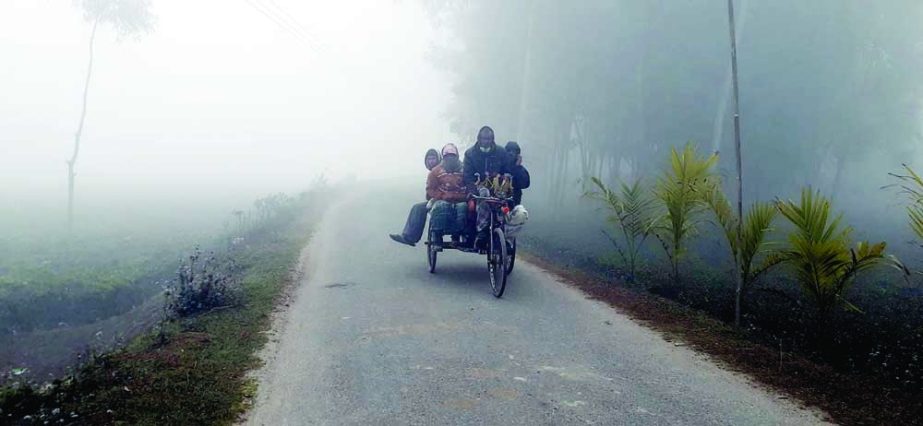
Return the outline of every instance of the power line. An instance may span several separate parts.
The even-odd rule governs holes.
[[[316,47],[296,30],[272,13],[271,9],[264,9],[266,5],[260,4],[259,6],[251,0],[244,0],[248,5],[268,19],[272,21],[277,27],[314,51],[319,53]]]
[[[273,19],[275,21],[281,25],[283,25],[288,32],[295,34],[300,38],[307,40],[304,33],[281,14],[265,2],[258,0],[252,0],[265,14],[270,15]]]
[[[269,0],[263,5],[267,4],[275,8],[277,12],[276,16],[281,18],[287,22],[303,36],[309,40],[316,47],[323,49],[322,43],[318,42],[317,38],[289,12],[283,8],[274,0]],[[262,0],[254,0],[258,2]],[[266,8],[271,10],[269,7]]]
[[[263,5],[250,0],[245,0],[246,3],[252,8],[274,23],[276,27],[303,43],[308,43],[298,32],[282,21]]]
[[[284,24],[293,32],[299,35],[302,39],[311,44],[313,49],[317,51],[322,47],[315,38],[300,22],[284,9],[272,0],[265,2],[261,0],[253,0],[266,11]],[[276,7],[274,11],[272,7]]]

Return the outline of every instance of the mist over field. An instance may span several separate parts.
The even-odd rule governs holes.
[[[585,0],[311,0],[5,0],[0,11],[0,385],[35,387],[70,372],[91,353],[115,351],[156,331],[161,346],[172,332],[198,331],[195,318],[238,314],[261,340],[282,291],[282,276],[303,266],[298,256],[310,237],[333,228],[321,219],[329,208],[360,199],[358,232],[370,232],[388,213],[389,230],[376,228],[368,240],[409,251],[393,242],[412,206],[425,200],[423,152],[453,142],[463,154],[518,142],[522,158],[510,153],[504,167],[525,166],[532,179],[522,198],[530,221],[513,241],[535,262],[605,282],[607,291],[625,289],[705,316],[734,330],[735,339],[798,356],[843,375],[815,405],[825,408],[858,392],[839,386],[853,379],[865,389],[918,397],[923,381],[923,286],[923,29],[923,2],[916,0]],[[352,269],[381,267],[375,256],[356,255]],[[477,145],[482,125],[495,131],[495,147]],[[420,253],[419,263],[382,265],[400,271],[424,268]],[[257,339],[242,345],[249,356],[266,342]],[[734,21],[736,73],[732,72],[731,17]],[[856,421],[849,410],[833,412],[836,420]],[[753,365],[738,368],[760,378],[767,374]],[[428,231],[416,249],[433,245]],[[772,382],[773,389],[800,392]]]
[[[104,207],[111,195],[119,200],[117,203],[238,196],[243,200],[271,190],[300,190],[321,173],[331,178],[413,174],[417,170],[421,146],[449,139],[440,115],[448,93],[443,78],[424,59],[434,33],[418,3],[288,3],[280,13],[271,5],[249,5],[247,2],[208,2],[154,1],[149,9],[154,18],[150,31],[123,37],[100,25],[95,46],[93,76],[88,94],[86,121],[78,166],[78,215]],[[6,210],[61,210],[66,199],[66,160],[71,153],[80,113],[91,29],[78,6],[69,2],[5,1],[0,14],[0,53],[4,58],[0,73],[4,102],[0,103],[0,187]],[[297,24],[280,25],[281,13],[298,20]],[[280,16],[263,14],[266,6]]]
[[[349,3],[266,1],[14,1],[0,4],[0,236],[0,328],[5,348],[0,355],[4,381],[10,367],[57,373],[77,352],[107,349],[113,332],[130,338],[138,327],[119,330],[105,325],[113,319],[147,324],[156,315],[147,307],[173,278],[179,262],[197,247],[209,253],[269,225],[268,220],[303,199],[319,205],[319,195],[304,192],[341,181],[395,177],[420,182],[420,158],[425,148],[451,136],[442,116],[449,93],[445,76],[434,68],[426,57],[439,33],[418,3],[358,2]],[[68,162],[74,159],[72,217],[68,212]],[[106,335],[94,338],[95,326]]]

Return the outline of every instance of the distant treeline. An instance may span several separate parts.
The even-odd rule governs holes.
[[[449,32],[451,42],[434,48],[432,61],[454,75],[454,95],[448,111],[454,130],[463,141],[472,140],[479,125],[492,125],[500,139],[519,139],[536,181],[529,193],[530,201],[549,204],[542,215],[571,216],[554,208],[572,204],[592,175],[611,183],[618,177],[629,181],[656,167],[670,147],[695,141],[702,150],[724,153],[717,172],[729,178],[735,174],[730,96],[730,51],[726,3],[708,0],[672,1],[596,0],[565,2],[550,0],[423,0],[435,22]],[[802,186],[809,185],[831,196],[853,221],[896,235],[903,223],[881,214],[895,205],[893,196],[880,188],[891,183],[886,172],[898,170],[903,162],[923,164],[921,116],[923,54],[919,42],[923,37],[923,3],[917,1],[863,2],[781,0],[777,2],[737,1],[738,47],[743,149],[744,192],[747,199],[796,198]]]

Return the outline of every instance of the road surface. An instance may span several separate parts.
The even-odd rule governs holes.
[[[490,294],[484,257],[450,251],[440,256],[436,275],[428,272],[423,244],[412,248],[389,241],[387,234],[399,229],[414,199],[399,197],[387,201],[355,196],[331,206],[323,218],[308,250],[304,276],[267,352],[267,365],[258,373],[259,393],[246,423],[257,425],[347,424],[366,425],[407,424],[606,424],[718,424],[739,425],[818,424],[821,417],[751,384],[742,376],[727,372],[687,348],[675,346],[602,303],[592,301],[535,266],[518,261],[502,300]]]

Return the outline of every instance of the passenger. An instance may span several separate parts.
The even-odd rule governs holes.
[[[468,189],[469,193],[476,193],[475,184],[479,175],[481,180],[500,174],[509,173],[509,167],[511,163],[510,158],[505,149],[498,149],[495,142],[493,129],[488,126],[484,126],[479,130],[476,144],[464,152],[464,182]]]
[[[463,166],[460,160],[457,147],[453,144],[449,143],[442,148],[442,162],[437,166],[432,169],[428,176],[427,182],[426,193],[428,199],[444,201],[451,203],[465,202],[467,196],[467,192],[463,180]]]
[[[459,158],[457,147],[451,143],[444,146],[442,150],[442,162],[430,172],[427,182],[427,196],[430,200],[430,227],[435,233],[434,243],[442,245],[443,234],[450,234],[454,243],[459,242],[458,235],[463,229],[467,211],[466,205],[467,193],[463,180],[463,165]]]
[[[425,159],[425,167],[430,171],[438,165],[441,161],[439,153],[435,149],[431,148],[426,152]]]
[[[421,239],[425,226],[428,207],[428,202],[422,202],[412,206],[403,230],[402,234],[390,234],[390,238],[395,241],[406,245],[413,246]],[[428,170],[432,171],[440,162],[439,153],[434,149],[430,149],[426,152],[425,159],[425,165]],[[427,201],[431,198],[427,193]]]
[[[530,176],[528,170],[522,165],[523,159],[521,153],[521,149],[518,143],[514,141],[510,141],[506,144],[505,149],[511,158],[512,164],[508,167],[513,180],[513,194],[514,204],[511,208],[520,205],[522,201],[522,190],[530,187]]]
[[[478,132],[476,144],[465,151],[464,166],[464,182],[469,192],[477,194],[476,182],[479,178],[482,180],[489,179],[495,176],[510,173],[510,166],[514,164],[506,150],[502,148],[498,148],[495,142],[494,131],[488,126],[483,126]],[[477,213],[474,230],[476,230],[475,247],[483,247],[488,239],[490,230],[487,229],[489,222],[489,212],[487,206],[483,203],[478,203],[476,209]],[[514,176],[514,186],[517,177]]]

